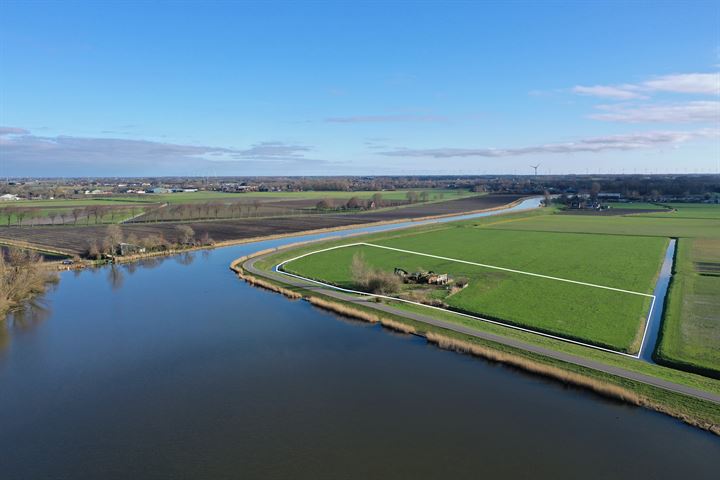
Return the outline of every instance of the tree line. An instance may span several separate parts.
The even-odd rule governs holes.
[[[161,233],[155,233],[140,237],[133,233],[126,236],[119,225],[109,225],[103,238],[99,241],[95,239],[88,240],[85,254],[86,258],[98,260],[110,256],[115,256],[122,253],[121,244],[126,244],[128,254],[139,253],[147,253],[202,246],[210,246],[215,243],[206,231],[198,234],[190,225],[177,225],[174,230],[174,238],[169,240]]]

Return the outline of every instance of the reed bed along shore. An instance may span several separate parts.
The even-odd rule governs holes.
[[[239,277],[254,285],[282,294],[291,299],[304,299],[313,305],[340,315],[374,324],[380,324],[384,327],[398,332],[426,337],[427,341],[441,348],[467,354],[512,366],[529,372],[592,391],[602,396],[667,414],[683,421],[688,424],[720,435],[720,424],[714,423],[702,417],[687,413],[666,403],[659,402],[632,390],[602,379],[568,370],[557,366],[551,365],[516,354],[506,352],[469,341],[461,340],[431,331],[418,331],[413,325],[346,305],[338,301],[312,296],[305,297],[297,291],[287,289],[265,280],[239,272]]]
[[[281,287],[275,284],[265,280],[248,274],[242,273],[238,273],[238,277],[243,280],[255,286],[263,288],[283,295],[288,298],[293,299],[298,299],[302,298],[302,295],[296,291]]]
[[[306,298],[307,301],[313,305],[338,314],[349,317],[362,320],[371,323],[376,323],[381,322],[381,318],[376,315],[347,306],[343,304],[313,296],[311,296]]]
[[[603,396],[660,412],[675,417],[689,424],[709,431],[720,436],[720,425],[708,422],[702,419],[685,413],[623,387],[592,377],[573,372],[516,355],[497,350],[474,343],[453,338],[432,332],[427,332],[425,336],[429,342],[441,348],[468,354],[489,360],[510,365],[523,370],[558,380],[564,383],[587,389]]]

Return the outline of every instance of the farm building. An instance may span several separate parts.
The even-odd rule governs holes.
[[[409,273],[404,269],[396,267],[394,270],[394,274],[402,278],[405,283],[427,284],[434,285],[446,285],[449,281],[448,273],[439,274],[432,271],[424,272],[415,272]]]
[[[137,245],[132,244],[128,243],[120,243],[118,249],[120,255],[123,256],[141,253],[145,253],[146,249]]]

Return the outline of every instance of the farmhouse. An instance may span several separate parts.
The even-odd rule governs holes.
[[[120,255],[123,256],[140,253],[145,253],[146,249],[137,245],[132,244],[128,243],[120,243],[118,249]]]
[[[434,285],[444,285],[449,282],[448,273],[440,274],[430,271],[415,272],[409,273],[401,268],[397,267],[394,270],[394,274],[402,278],[405,283],[427,284]]]

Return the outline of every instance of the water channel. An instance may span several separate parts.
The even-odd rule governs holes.
[[[419,338],[389,333],[379,327],[347,319],[238,281],[227,267],[234,258],[262,249],[311,238],[306,236],[193,253],[121,266],[63,273],[60,284],[36,308],[9,322],[0,336],[0,477],[4,479],[290,478],[294,479],[381,478],[714,478],[720,469],[720,442],[717,437],[663,415],[617,402],[508,367],[437,349]]]

